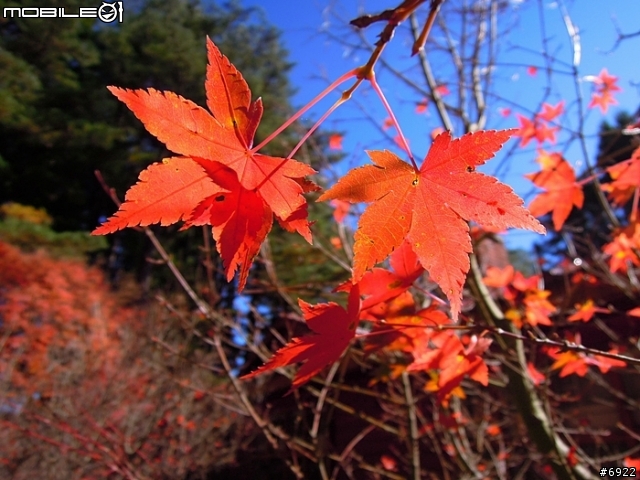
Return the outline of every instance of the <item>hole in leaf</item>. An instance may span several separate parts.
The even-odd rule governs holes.
[[[223,195],[219,195],[215,197],[215,201],[220,202],[221,202],[225,200],[225,196]]]

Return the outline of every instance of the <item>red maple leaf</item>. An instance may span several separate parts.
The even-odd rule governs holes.
[[[382,127],[385,131],[394,126],[393,120],[389,117],[387,117],[383,122]]]
[[[552,105],[545,102],[542,106],[543,110],[537,116],[539,119],[550,122],[555,120],[558,116],[562,114],[564,110],[564,106],[565,102],[560,100],[556,105]]]
[[[429,102],[427,98],[424,98],[424,99],[417,103],[415,110],[416,113],[419,114],[424,113],[427,109]]]
[[[445,96],[450,94],[450,91],[447,85],[441,84],[443,85],[440,85],[435,88],[435,92],[436,92],[441,96]]]
[[[623,90],[617,85],[618,77],[613,75],[609,75],[607,68],[603,68],[594,81],[595,83],[601,91],[610,92],[616,92]]]
[[[355,335],[360,307],[359,287],[355,286],[350,290],[347,310],[333,302],[311,305],[299,299],[299,304],[308,326],[316,334],[296,338],[276,352],[270,360],[262,366],[241,378],[248,379],[270,370],[301,362],[306,362],[298,371],[292,383],[292,389],[297,388],[308,381],[326,366],[338,360]]]
[[[429,271],[431,277],[442,289],[451,303],[452,315],[456,319],[461,307],[461,290],[470,264],[468,256],[472,249],[467,220],[502,229],[509,227],[521,227],[544,233],[544,227],[523,208],[521,199],[514,194],[511,188],[474,170],[494,154],[510,136],[512,131],[482,131],[468,134],[454,141],[447,131],[436,138],[422,166],[417,170],[389,151],[372,151],[368,153],[374,164],[352,170],[335,185],[321,196],[319,200],[340,199],[352,202],[373,202],[363,213],[355,236],[353,282],[358,282],[367,270],[386,257],[407,238],[422,266]]]
[[[640,458],[632,458],[628,456],[624,458],[624,466],[629,468],[633,468],[639,470],[640,470]]]
[[[555,230],[560,230],[574,207],[583,208],[584,196],[581,186],[577,184],[574,170],[569,163],[565,161],[559,153],[548,153],[541,149],[537,161],[543,169],[539,172],[526,175],[534,184],[547,190],[535,198],[529,206],[530,213],[536,217],[551,212]]]
[[[149,167],[140,174],[139,182],[127,192],[124,202],[114,216],[94,231],[94,235],[111,233],[121,228],[158,223],[165,226],[186,219],[186,226],[211,224],[229,281],[240,264],[239,289],[244,287],[251,262],[272,225],[274,213],[284,228],[290,231],[296,230],[310,242],[312,238],[307,219],[307,205],[302,193],[312,190],[316,186],[302,177],[315,172],[307,165],[291,160],[260,155],[251,149],[254,135],[262,114],[261,100],[251,103],[251,93],[241,75],[208,39],[208,59],[206,89],[208,106],[213,116],[204,109],[172,92],[160,92],[152,89],[132,91],[109,86],[110,91],[128,106],[154,136],[166,144],[167,148],[186,156],[170,158]]]
[[[342,149],[342,145],[343,135],[339,134],[333,134],[329,136],[329,149],[332,150],[340,150]]]
[[[336,222],[340,224],[343,223],[345,218],[348,213],[351,205],[347,202],[339,200],[334,200],[330,203],[334,208],[333,216]]]
[[[607,112],[610,105],[617,105],[618,103],[609,92],[605,92],[601,93],[593,92],[588,108],[599,107],[603,114]]]
[[[614,105],[619,103],[613,98],[613,92],[618,92],[623,90],[615,83],[618,81],[618,77],[609,74],[606,68],[603,68],[598,76],[592,77],[596,87],[596,91],[592,95],[591,101],[588,107],[591,108],[598,106],[601,110],[603,114],[607,112],[609,105]]]
[[[537,386],[541,384],[547,378],[543,374],[539,372],[531,362],[527,362],[527,372],[529,376],[529,377],[535,386]]]
[[[391,300],[407,290],[424,271],[418,260],[417,256],[408,242],[404,242],[401,246],[395,249],[391,255],[390,262],[393,272],[379,267],[365,273],[359,283],[361,293],[364,297],[362,305],[362,310],[364,311],[384,302]]]

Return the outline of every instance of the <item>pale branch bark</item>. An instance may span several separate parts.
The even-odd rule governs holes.
[[[567,459],[571,449],[554,430],[552,421],[546,413],[541,400],[538,396],[533,383],[526,374],[527,363],[523,340],[511,337],[505,336],[498,338],[498,343],[505,352],[511,352],[517,363],[517,369],[509,368],[504,369],[509,379],[508,389],[514,400],[523,421],[526,426],[531,439],[536,445],[540,452],[551,455],[552,466],[559,479],[566,480],[594,480],[598,478],[580,461],[574,466],[569,465]],[[471,254],[471,269],[470,284],[479,302],[485,318],[490,325],[518,334],[513,323],[506,320],[503,313],[491,296],[487,288],[482,281],[482,275],[476,256]]]
[[[426,82],[429,87],[435,105],[443,125],[446,130],[453,132],[454,128],[453,124],[441,95],[437,92],[437,83],[432,72],[431,65],[423,48],[417,53],[420,63],[420,67]],[[410,20],[411,31],[414,39],[417,40],[419,35],[418,30],[418,24],[415,15],[411,15]]]

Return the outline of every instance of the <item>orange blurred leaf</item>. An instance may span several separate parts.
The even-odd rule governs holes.
[[[574,207],[583,208],[584,196],[581,186],[577,184],[574,169],[557,153],[548,153],[541,149],[537,160],[543,169],[539,172],[526,175],[535,185],[546,190],[538,195],[530,204],[529,209],[532,215],[540,216],[552,211],[552,219],[555,230],[560,230]]]

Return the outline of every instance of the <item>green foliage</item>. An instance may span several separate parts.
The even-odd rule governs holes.
[[[58,232],[52,230],[49,226],[42,224],[35,224],[31,222],[15,218],[7,218],[0,222],[0,240],[17,246],[26,251],[33,251],[44,248],[54,257],[64,257],[81,258],[84,254],[105,249],[109,246],[106,238],[92,236],[87,232],[76,231]]]

